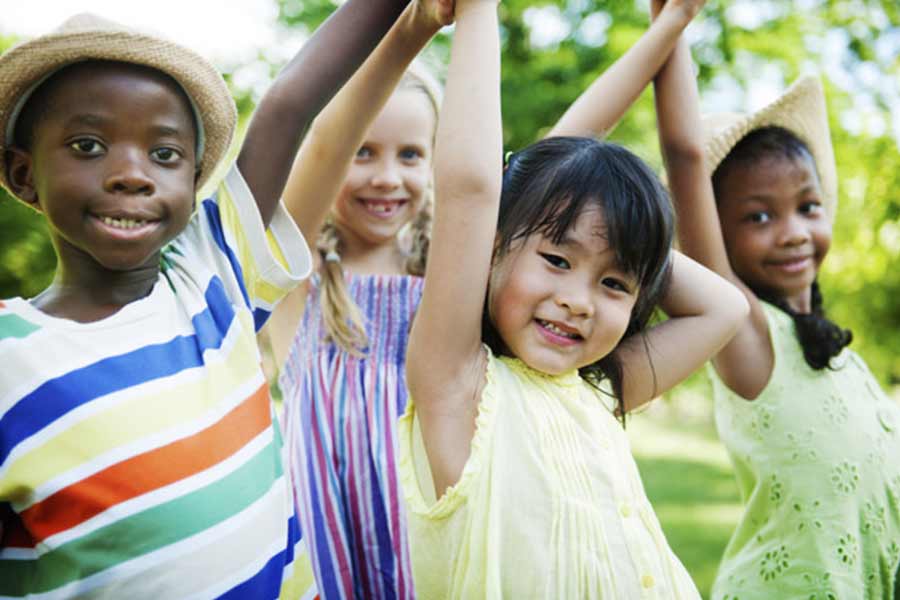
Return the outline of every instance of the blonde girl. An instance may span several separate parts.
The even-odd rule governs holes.
[[[738,286],[750,305],[750,318],[741,325],[736,336],[712,359],[716,418],[719,434],[730,454],[746,509],[727,547],[711,594],[714,599],[823,598],[883,599],[896,597],[896,573],[900,555],[900,406],[887,398],[860,357],[846,347],[851,335],[826,317],[817,282],[818,272],[830,246],[837,187],[823,92],[819,80],[804,77],[772,104],[751,115],[722,115],[706,120],[706,141],[702,140],[697,94],[687,51],[680,47],[658,78],[660,127],[668,141],[664,149],[680,220],[679,236],[683,250]]]
[[[546,139],[516,154],[502,170],[497,5],[490,0],[459,0],[448,81],[435,150],[436,217],[422,301],[411,333],[407,365],[410,402],[401,425],[401,476],[409,507],[411,550],[418,593],[427,598],[698,598],[696,588],[668,546],[642,486],[616,413],[634,409],[682,380],[725,344],[746,314],[747,305],[738,290],[713,273],[670,249],[675,219],[664,190],[647,166],[625,149],[586,138],[560,137]],[[687,12],[672,10],[659,16],[660,27],[683,28]],[[648,329],[647,320],[658,300],[670,319]]]
[[[412,3],[361,69],[316,120],[300,152],[285,192],[285,204],[307,239],[317,239],[316,270],[308,285],[291,295],[268,328],[281,370],[280,384],[284,394],[286,442],[301,527],[310,548],[314,571],[322,598],[413,598],[405,525],[396,477],[395,423],[406,402],[403,369],[407,332],[420,295],[430,220],[431,156],[440,92],[432,78],[419,68],[405,71],[416,54],[452,16],[452,3],[429,0]]]

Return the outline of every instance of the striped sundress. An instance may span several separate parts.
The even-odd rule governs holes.
[[[347,275],[348,293],[360,308],[365,320],[370,347],[365,357],[356,357],[323,340],[326,332],[321,312],[319,276],[312,277],[306,309],[279,380],[284,397],[285,434],[300,519],[322,599],[366,598],[414,598],[413,583],[398,473],[396,424],[406,405],[405,353],[411,321],[422,295],[422,278],[405,275]]]

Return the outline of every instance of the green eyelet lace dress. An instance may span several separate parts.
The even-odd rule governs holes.
[[[900,406],[884,393],[859,355],[847,349],[831,362],[835,369],[814,370],[806,364],[789,315],[765,303],[776,363],[770,382],[756,401],[746,401],[729,390],[712,371],[717,429],[730,454],[745,511],[726,549],[711,596],[716,600],[803,598],[807,600],[893,599],[897,567],[900,560]]]

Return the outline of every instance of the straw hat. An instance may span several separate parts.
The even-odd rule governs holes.
[[[236,108],[224,80],[211,64],[195,52],[172,42],[133,30],[85,12],[70,18],[53,32],[15,46],[0,57],[0,128],[4,146],[12,146],[16,120],[29,97],[40,84],[60,69],[71,64],[88,60],[107,60],[138,64],[159,70],[177,81],[190,99],[198,127],[197,152],[201,173],[197,186],[199,190],[213,172],[230,145],[236,122]],[[0,184],[10,190],[6,175],[6,152],[0,152]]]
[[[823,87],[819,79],[811,76],[803,76],[793,83],[779,98],[752,114],[722,113],[703,116],[703,126],[705,165],[710,177],[722,161],[740,140],[754,130],[769,126],[777,126],[788,130],[805,143],[813,156],[824,195],[823,205],[829,217],[833,220],[837,205],[837,178],[835,160],[831,142]]]

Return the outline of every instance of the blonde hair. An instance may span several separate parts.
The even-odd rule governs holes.
[[[340,259],[343,249],[343,242],[333,220],[329,217],[324,225],[317,242],[317,248],[321,259],[319,272],[321,276],[320,293],[321,310],[326,330],[326,338],[344,350],[356,356],[364,356],[369,342],[362,313],[348,292]],[[421,208],[409,225],[409,250],[405,268],[408,274],[420,276],[424,274],[431,233],[433,198],[432,187],[430,183],[425,192]],[[424,95],[433,111],[435,119],[435,130],[442,97],[441,88],[435,77],[422,66],[414,64],[406,71],[395,91],[419,91]],[[432,131],[432,147],[436,133]]]

